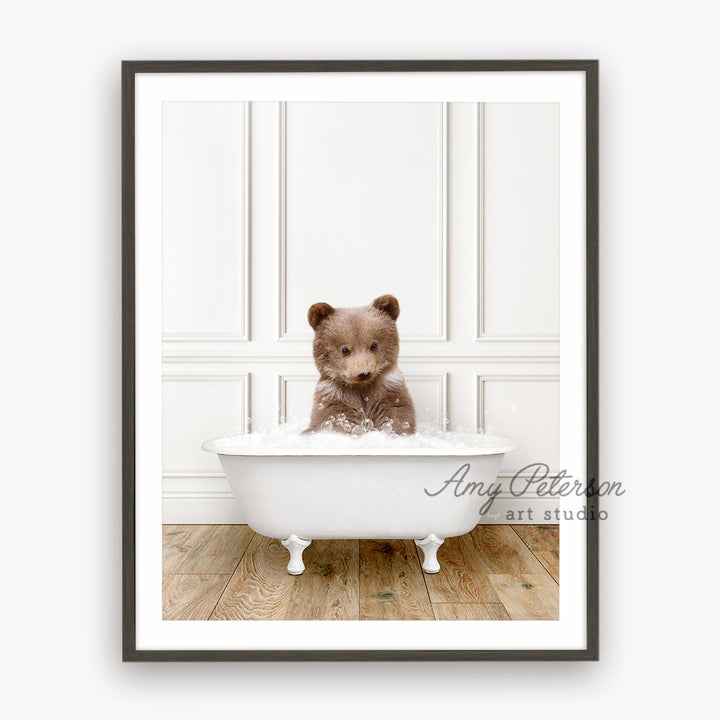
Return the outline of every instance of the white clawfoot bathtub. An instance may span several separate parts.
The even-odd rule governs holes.
[[[504,454],[516,448],[516,444],[504,438],[494,438],[490,447],[348,449],[326,448],[275,448],[243,447],[237,438],[206,441],[202,449],[217,453],[238,505],[248,525],[259,534],[280,540],[290,553],[288,572],[295,575],[303,572],[302,552],[315,539],[413,539],[424,552],[423,570],[428,573],[438,573],[437,551],[445,538],[467,534],[478,522],[480,509],[488,499],[488,490],[495,481]]]

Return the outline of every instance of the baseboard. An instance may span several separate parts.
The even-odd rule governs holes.
[[[242,515],[230,490],[216,489],[193,490],[185,489],[165,489],[163,493],[162,514],[163,524],[246,524],[247,520]],[[555,515],[555,510],[559,507],[557,499],[530,497],[515,497],[500,495],[493,503],[489,510],[478,519],[478,524],[556,524],[558,520]]]
[[[163,524],[248,524],[238,507],[231,492],[180,492],[166,491],[163,493],[162,512]]]

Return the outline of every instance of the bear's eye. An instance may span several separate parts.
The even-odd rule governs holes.
[[[378,346],[377,343],[378,342],[373,342],[370,347],[370,348],[372,351],[376,350]]]
[[[348,348],[347,347],[343,347],[341,351],[343,355],[348,355],[350,352]]]

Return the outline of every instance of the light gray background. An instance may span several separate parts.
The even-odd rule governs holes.
[[[70,711],[99,717],[176,718],[271,711],[337,717],[417,707],[418,718],[456,712],[541,718],[602,717],[636,708],[697,713],[715,690],[708,653],[716,596],[713,584],[717,471],[711,440],[718,389],[714,348],[718,255],[718,161],[715,21],[709,3],[526,1],[512,2],[315,2],[92,2],[9,4],[2,28],[3,112],[0,116],[2,155],[2,271],[3,482],[3,652],[9,663],[4,704],[20,717],[62,716]],[[601,349],[601,469],[604,479],[623,481],[629,494],[604,504],[611,516],[601,527],[601,663],[579,664],[120,664],[120,59],[595,58],[601,58]]]

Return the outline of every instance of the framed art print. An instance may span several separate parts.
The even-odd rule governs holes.
[[[124,62],[122,67],[123,249],[123,651],[125,660],[593,660],[598,658],[598,527],[603,513],[598,499],[609,490],[598,478],[598,62],[597,61],[352,61]]]

